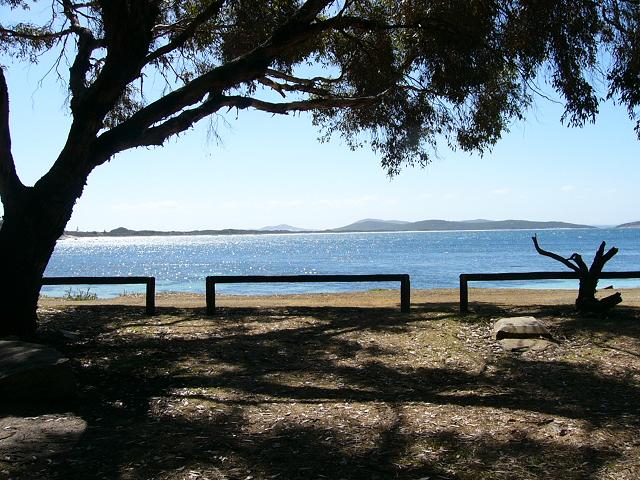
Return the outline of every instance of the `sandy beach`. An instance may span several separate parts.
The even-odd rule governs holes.
[[[399,306],[400,295],[398,290],[371,290],[359,292],[276,295],[262,296],[236,295],[216,295],[216,307],[248,307],[255,308],[266,307],[270,308],[287,306],[308,307],[390,307]],[[576,290],[495,289],[478,288],[469,288],[469,301],[471,311],[474,307],[491,305],[512,307],[541,306],[571,306],[576,299]],[[432,305],[435,309],[439,306],[453,308],[459,304],[459,289],[440,289],[436,290],[411,290],[411,306],[419,306]],[[41,297],[39,305],[45,307],[80,304],[85,305],[121,305],[144,306],[145,297],[141,294],[104,299],[75,301],[49,297]],[[204,307],[206,303],[204,294],[168,293],[156,293],[156,306],[161,307],[192,308]],[[598,295],[606,296],[616,291],[621,291],[623,299],[622,306],[640,307],[640,288],[628,289],[602,289]]]

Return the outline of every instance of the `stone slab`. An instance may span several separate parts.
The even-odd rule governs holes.
[[[0,341],[0,401],[9,403],[24,401],[35,402],[58,401],[76,398],[77,393],[77,384],[68,359],[59,352],[51,347],[43,345],[15,340]]]
[[[493,331],[493,335],[496,340],[509,339],[537,339],[541,338],[552,339],[552,336],[544,323],[534,317],[527,316],[521,317],[507,317],[498,319],[494,324]]]

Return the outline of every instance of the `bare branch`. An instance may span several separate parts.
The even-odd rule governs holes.
[[[580,268],[569,261],[573,256],[569,259],[565,259],[565,258],[557,254],[542,249],[538,244],[537,235],[534,235],[532,238],[536,251],[541,255],[546,256],[555,260],[563,264],[569,268],[577,272],[580,272]]]
[[[573,253],[568,259],[574,261],[577,266],[578,266],[580,273],[585,274],[588,272],[588,267],[584,261],[581,255],[577,253]]]
[[[606,244],[604,240],[600,245],[594,257],[591,268],[589,269],[590,273],[595,274],[599,274],[602,270],[604,266],[612,257],[618,253],[618,249],[615,247],[613,247],[606,252],[604,252]]]
[[[602,260],[603,264],[607,262],[614,256],[619,252],[618,248],[614,247],[612,247],[602,258]]]

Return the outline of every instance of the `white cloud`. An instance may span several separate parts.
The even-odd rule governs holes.
[[[576,190],[576,188],[574,185],[568,184],[563,186],[559,189],[563,192],[571,192]]]
[[[496,196],[506,196],[511,194],[512,190],[508,188],[498,188],[490,191],[490,194]]]

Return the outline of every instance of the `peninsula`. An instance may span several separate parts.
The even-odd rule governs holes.
[[[121,227],[108,231],[66,231],[65,235],[73,237],[123,237],[146,236],[178,236],[213,235],[271,234],[314,233],[342,233],[375,232],[426,231],[455,231],[478,230],[508,230],[573,229],[597,228],[589,225],[578,224],[555,221],[544,222],[521,220],[503,220],[499,221],[485,220],[452,221],[442,220],[426,220],[414,222],[395,220],[364,219],[336,229],[312,230],[306,230],[286,225],[279,225],[275,227],[266,227],[254,229],[235,229],[175,231],[135,230]]]

